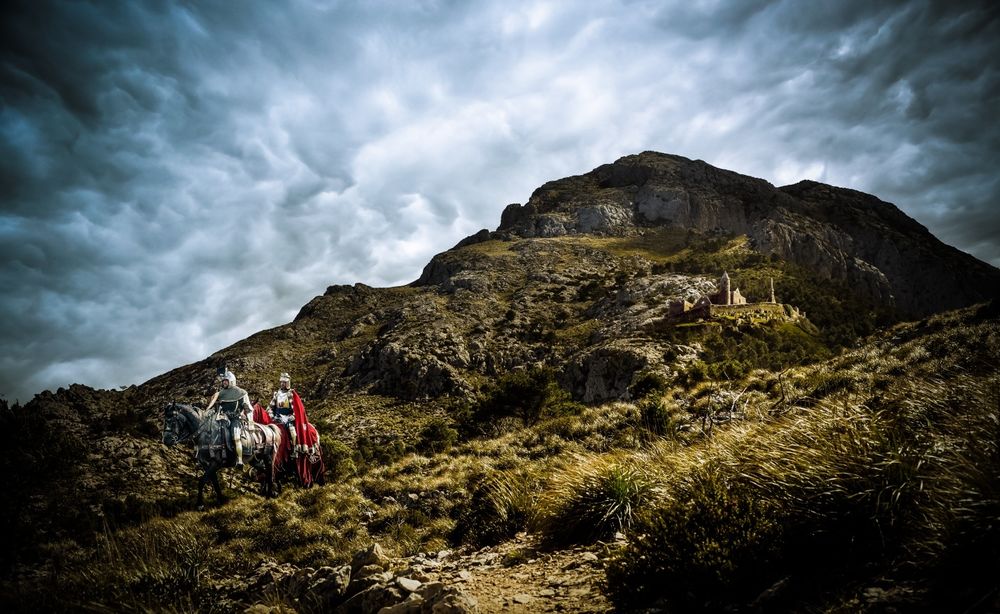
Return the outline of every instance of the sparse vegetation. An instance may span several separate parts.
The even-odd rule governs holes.
[[[484,388],[474,403],[460,417],[462,430],[468,433],[499,433],[509,428],[513,419],[523,427],[537,424],[540,419],[581,412],[582,406],[572,401],[569,394],[558,385],[553,369],[545,367],[532,367],[527,369],[509,372]]]
[[[998,560],[996,531],[974,546],[954,533],[956,526],[996,527],[1000,502],[997,496],[997,375],[971,376],[966,374],[995,364],[998,335],[995,322],[977,326],[993,350],[980,357],[968,347],[957,351],[946,375],[938,365],[909,363],[910,379],[885,381],[878,374],[895,368],[887,347],[839,371],[836,379],[806,377],[795,386],[811,401],[780,416],[717,433],[707,445],[687,448],[662,448],[645,457],[649,466],[663,468],[653,476],[662,495],[640,515],[629,546],[609,572],[610,586],[620,606],[630,608],[664,598],[681,608],[722,608],[750,601],[781,580],[783,584],[767,606],[781,608],[839,586],[857,586],[874,572],[938,587],[924,599],[947,599],[936,577],[967,573],[978,579],[978,588],[964,587],[965,600],[991,586],[978,562]],[[973,507],[953,506],[958,500],[978,501]],[[920,344],[948,342],[949,334]],[[859,359],[849,354],[841,366]],[[910,348],[909,357],[924,353]]]

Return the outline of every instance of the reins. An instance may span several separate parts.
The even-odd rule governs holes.
[[[196,430],[190,431],[185,435],[176,439],[175,444],[179,444],[188,440],[194,438],[203,433],[204,429],[210,424],[212,418],[202,418],[199,413],[200,424]],[[178,412],[176,404],[172,404],[173,408]],[[163,432],[167,432],[165,428]]]

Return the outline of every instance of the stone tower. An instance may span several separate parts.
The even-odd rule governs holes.
[[[772,303],[776,303],[775,295],[774,290],[773,278],[774,277],[770,278],[770,302]]]
[[[732,303],[731,296],[732,298],[730,279],[727,272],[724,272],[720,280],[720,292],[719,292],[722,305],[728,305]]]

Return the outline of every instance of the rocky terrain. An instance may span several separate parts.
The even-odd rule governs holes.
[[[632,234],[645,227],[670,227],[703,232],[721,232],[749,237],[755,250],[805,267],[820,278],[846,282],[853,292],[879,302],[891,302],[907,315],[920,316],[994,297],[998,280],[996,269],[938,241],[925,228],[895,207],[871,195],[809,181],[779,188],[763,181],[676,156],[645,152],[598,168],[585,175],[549,182],[537,190],[526,205],[510,205],[504,212],[498,236],[545,237],[594,232],[618,236]]]
[[[473,551],[462,549],[425,553],[394,560],[377,544],[356,553],[351,562],[336,568],[300,568],[287,564],[265,562],[248,576],[233,583],[244,594],[266,601],[269,595],[321,610],[394,613],[447,612],[610,612],[613,606],[602,593],[603,563],[610,548],[577,548],[548,552],[527,534],[521,533],[506,543]],[[268,605],[257,605],[247,611],[271,611]]]
[[[766,182],[676,156],[647,152],[539,187],[526,204],[508,206],[496,231],[483,230],[431,259],[416,282],[403,287],[332,286],[304,306],[294,320],[124,391],[97,391],[78,385],[39,395],[24,407],[2,407],[3,428],[13,436],[2,463],[11,493],[0,506],[10,539],[3,555],[0,603],[8,611],[40,608],[352,611],[607,611],[614,604],[624,608],[783,603],[857,610],[924,605],[940,598],[936,583],[900,569],[944,570],[958,550],[919,542],[907,531],[891,535],[887,527],[918,527],[945,544],[962,543],[965,529],[936,533],[912,518],[934,518],[941,501],[911,492],[879,442],[866,449],[879,476],[839,466],[803,485],[858,471],[857,491],[830,508],[830,527],[847,517],[863,526],[869,510],[890,545],[831,557],[866,572],[857,577],[834,570],[841,587],[803,593],[794,570],[804,556],[795,549],[756,551],[747,535],[721,537],[775,563],[792,580],[747,575],[737,552],[688,552],[721,586],[671,561],[658,573],[692,582],[691,596],[661,594],[628,560],[661,561],[643,547],[662,513],[681,525],[695,520],[670,507],[680,491],[697,502],[718,496],[698,490],[700,466],[729,467],[740,454],[736,433],[771,441],[809,426],[822,441],[855,428],[828,422],[856,410],[860,425],[920,405],[906,378],[926,377],[935,397],[923,419],[942,422],[941,431],[900,431],[905,450],[925,450],[958,466],[971,453],[952,413],[967,417],[982,434],[997,420],[990,396],[999,369],[996,309],[1000,271],[941,243],[895,207],[872,196],[807,181],[778,189]],[[251,478],[230,473],[224,479],[229,504],[193,511],[194,468],[189,450],[160,444],[162,407],[172,401],[205,404],[220,364],[231,368],[254,400],[268,396],[279,372],[288,371],[322,437],[330,484],[310,489],[287,488],[278,499],[261,499]],[[735,317],[677,325],[666,319],[669,301],[711,294],[723,269],[752,301],[766,300],[773,279],[778,301],[798,306],[807,317],[793,322]],[[995,491],[977,486],[969,496],[977,515],[940,522],[983,527],[985,552],[993,552]],[[771,462],[751,456],[726,480],[732,493],[753,492],[752,501],[771,501],[771,493],[747,477]],[[891,485],[902,511],[876,501],[859,513],[849,502],[867,500],[868,482]],[[777,503],[769,513],[793,527],[812,527],[809,515]],[[939,469],[947,484],[993,480]],[[967,606],[992,585],[969,576]],[[644,603],[630,601],[621,578],[643,588]],[[887,591],[878,574],[905,582],[907,594]],[[715,522],[691,532],[707,536],[728,524]],[[994,452],[980,450],[983,468],[996,466]],[[792,445],[783,466],[807,456]]]

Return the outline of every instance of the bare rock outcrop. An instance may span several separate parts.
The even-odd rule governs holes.
[[[608,342],[588,349],[570,361],[566,365],[563,376],[574,397],[588,403],[629,398],[629,389],[637,374],[647,369],[665,370],[664,359],[666,348],[649,340],[622,339]]]
[[[773,254],[810,270],[820,277],[844,283],[856,297],[918,316],[988,300],[1000,295],[1000,271],[938,241],[925,228],[892,205],[867,194],[808,181],[778,189],[767,182],[674,155],[645,152],[600,167],[587,174],[550,182],[537,189],[525,205],[510,205],[503,214],[497,236],[548,237],[576,233],[630,235],[640,226],[663,226],[749,236],[755,249],[764,254]]]
[[[289,564],[266,562],[255,571],[245,584],[249,601],[258,601],[246,611],[264,611],[262,602],[269,595],[281,595],[315,610],[336,612],[340,614],[463,614],[476,611],[476,600],[457,587],[438,582],[426,582],[390,570],[399,566],[395,560],[387,556],[378,544],[374,543],[368,548],[355,554],[350,564],[337,567],[299,568]]]

